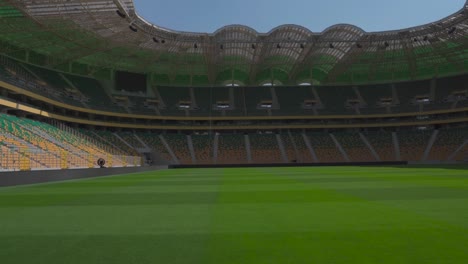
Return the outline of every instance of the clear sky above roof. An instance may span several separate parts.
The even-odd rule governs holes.
[[[242,24],[253,28],[261,33],[265,33],[282,24],[297,24],[308,28],[314,32],[320,32],[332,25],[342,23],[352,24],[360,27],[367,31],[378,31],[400,29],[419,25],[435,21],[445,17],[461,9],[466,0],[280,0],[168,0],[134,0],[138,13],[148,21],[160,26],[175,30],[211,33],[226,25],[235,24]]]

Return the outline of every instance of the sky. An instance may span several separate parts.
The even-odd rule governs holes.
[[[181,31],[212,33],[223,26],[233,24],[241,24],[251,27],[261,33],[266,33],[274,28],[283,24],[295,24],[303,26],[314,32],[321,32],[332,25],[343,23],[356,25],[369,32],[378,31],[401,29],[436,21],[456,12],[463,7],[465,0],[280,0],[134,0],[138,13],[148,21],[159,26]]]

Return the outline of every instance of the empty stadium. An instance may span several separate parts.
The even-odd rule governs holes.
[[[152,24],[139,15],[132,0],[35,0],[0,0],[0,187],[0,258],[2,263],[401,263],[465,263],[468,259],[465,246],[468,242],[468,1],[457,12],[432,23],[393,31],[369,32],[350,24],[337,24],[317,33],[298,25],[281,25],[264,34],[242,24],[225,26],[212,33],[183,32]]]

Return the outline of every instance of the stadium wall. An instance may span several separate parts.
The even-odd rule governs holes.
[[[95,169],[58,170],[42,171],[27,171],[5,172],[0,173],[0,187],[34,184],[52,182],[72,180],[116,175],[141,172],[152,171],[167,169],[167,166],[151,166],[149,167],[109,168]]]

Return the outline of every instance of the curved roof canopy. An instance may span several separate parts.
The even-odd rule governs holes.
[[[0,52],[5,55],[34,64],[70,73],[93,76],[100,79],[112,79],[114,70],[147,73],[153,85],[194,86],[208,86],[232,83],[247,85],[258,85],[264,83],[291,85],[308,82],[326,84],[357,84],[422,79],[459,74],[468,72],[468,2],[456,13],[436,22],[408,29],[380,32],[366,32],[353,25],[339,24],[317,33],[296,25],[282,25],[266,33],[260,33],[246,26],[232,25],[224,27],[211,34],[174,31],[151,24],[137,14],[132,0],[0,0]]]

